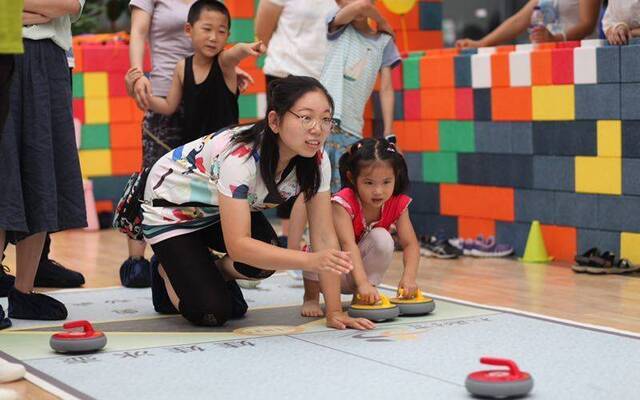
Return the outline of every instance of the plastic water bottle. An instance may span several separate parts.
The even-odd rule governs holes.
[[[545,17],[543,12],[540,7],[541,6],[535,6],[531,17],[531,23],[529,29],[530,34],[536,27],[545,27]]]

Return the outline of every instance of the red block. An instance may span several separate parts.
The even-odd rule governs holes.
[[[129,55],[129,49],[128,45],[121,43],[109,43],[105,44],[99,43],[91,43],[81,45],[83,56],[83,70],[86,72],[103,71],[114,72],[125,72],[130,68]],[[143,70],[146,71],[151,71],[150,53],[147,46],[145,50]]]
[[[98,213],[103,212],[113,212],[114,208],[113,203],[111,200],[96,200],[95,202],[96,210]]]
[[[508,188],[447,184],[440,184],[440,213],[446,215],[481,218],[495,220],[510,221],[514,221],[514,188]]]
[[[401,63],[400,65],[399,65],[392,69],[392,82],[394,90],[403,90],[403,68]]]
[[[576,253],[577,255],[577,237],[576,228],[572,227],[557,226],[551,225],[542,225],[541,227],[543,236],[548,254],[559,260],[568,261],[572,261]]]
[[[572,84],[574,80],[573,52],[573,48],[559,48],[552,50],[552,84]]]
[[[455,118],[458,120],[470,120],[474,119],[474,114],[473,91],[471,88],[455,88],[456,113]]]
[[[404,93],[404,120],[421,120],[421,96],[419,88],[414,90],[406,90]]]
[[[84,124],[85,120],[84,105],[84,99],[73,99],[73,105],[72,103],[73,111],[73,117],[78,119],[80,122]]]
[[[126,73],[123,71],[116,71],[110,72],[108,74],[109,96],[127,96],[126,86],[124,78]]]

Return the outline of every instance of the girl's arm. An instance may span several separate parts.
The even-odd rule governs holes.
[[[334,229],[329,192],[319,192],[312,199],[306,202],[309,221],[311,244],[314,252],[330,250],[336,251],[339,247],[338,240]],[[349,327],[357,329],[372,329],[375,324],[365,319],[356,319],[348,317],[342,310],[340,291],[340,276],[324,272],[319,274],[320,278],[320,285],[326,305],[327,325],[334,328],[343,329]],[[348,253],[343,253],[347,257]]]
[[[148,37],[151,21],[151,15],[145,11],[137,7],[132,7],[131,14],[131,31],[129,47],[129,51],[130,67],[143,71],[143,64],[145,48],[145,43]],[[139,108],[145,110],[149,108],[149,99],[151,95],[151,83],[147,77],[143,76],[134,81],[127,79],[125,81],[129,95],[134,98]]]
[[[394,106],[395,98],[392,82],[391,67],[383,67],[380,71],[381,76],[380,97],[384,129],[384,135],[385,137],[393,133]]]
[[[384,19],[370,0],[357,0],[350,3],[340,9],[331,23],[329,27],[329,31],[333,31],[338,27],[349,24],[358,17],[363,16],[374,20],[379,24],[387,22]],[[392,29],[390,33],[393,33]]]
[[[166,98],[155,96],[149,96],[149,108],[153,111],[165,115],[170,115],[176,112],[182,98],[183,85],[185,62],[185,60],[182,60],[177,63],[173,76],[172,85]]]
[[[24,11],[40,14],[51,19],[67,15],[77,15],[81,10],[81,6],[79,0],[24,0]]]
[[[280,16],[283,10],[283,7],[275,4],[268,0],[264,0],[260,2],[255,21],[255,31],[256,37],[260,40],[267,46],[268,46],[272,36],[277,27]]]
[[[403,259],[404,269],[400,283],[398,286],[404,288],[407,294],[413,293],[417,288],[416,282],[417,274],[420,258],[420,249],[418,241],[410,219],[408,210],[405,210],[401,215],[396,224],[400,244],[403,250]]]

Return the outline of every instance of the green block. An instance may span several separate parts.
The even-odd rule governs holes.
[[[420,89],[420,78],[419,74],[420,70],[420,58],[416,57],[409,57],[403,61],[403,79],[404,89]]]
[[[475,152],[475,144],[474,125],[473,121],[439,121],[439,134],[440,148],[443,151],[458,152]]]
[[[231,43],[235,43],[242,42],[251,43],[255,41],[254,21],[250,19],[232,19],[231,28],[231,33],[228,41]]]
[[[458,183],[457,153],[432,152],[425,152],[422,157],[423,178],[425,182],[438,183]]]
[[[266,56],[264,55],[262,55],[257,58],[256,65],[261,69],[263,69],[265,64]]]
[[[105,124],[86,124],[82,126],[81,135],[81,149],[110,149],[110,141],[109,126]]]
[[[84,77],[82,73],[73,73],[72,76],[72,88],[73,98],[83,98],[84,96]]]
[[[243,95],[239,96],[238,102],[239,106],[239,119],[252,118],[258,118],[257,101],[257,96],[254,94],[250,95]]]

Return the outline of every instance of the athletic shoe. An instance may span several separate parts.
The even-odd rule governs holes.
[[[10,318],[34,320],[63,320],[67,318],[67,310],[64,304],[54,298],[38,293],[33,292],[26,294],[19,291],[13,288],[9,291],[8,298],[8,314]]]
[[[441,259],[455,259],[462,255],[462,251],[459,249],[451,245],[447,239],[440,239],[435,236],[421,237],[421,250],[420,248],[421,255],[428,257],[433,257]]]
[[[505,244],[498,244],[495,239],[495,237],[491,236],[485,239],[481,236],[479,236],[478,239],[473,242],[473,247],[471,250],[470,255],[476,257],[489,258],[493,258],[506,257],[512,254],[514,250],[512,246]]]
[[[254,289],[258,287],[261,281],[259,280],[253,280],[237,279],[236,281],[239,286],[244,289]]]
[[[121,266],[119,272],[122,285],[131,288],[145,288],[151,286],[151,267],[149,261],[143,258],[135,259],[133,257],[129,257]]]
[[[34,286],[41,287],[72,288],[81,286],[85,283],[85,279],[81,273],[66,268],[54,260],[46,258],[40,261],[34,282]]]
[[[14,286],[15,278],[14,276],[8,274],[10,271],[9,267],[5,265],[0,265],[0,297],[6,297],[10,289]]]
[[[287,274],[293,279],[297,281],[301,281],[304,279],[303,276],[303,271],[301,270],[287,270]]]
[[[12,324],[10,319],[5,317],[5,313],[4,310],[0,304],[0,330],[5,329],[11,327]]]
[[[448,240],[449,244],[461,251],[461,255],[470,256],[472,251],[474,247],[474,241],[471,239],[457,238],[453,238]]]
[[[164,280],[160,275],[158,269],[159,263],[156,255],[152,255],[150,263],[150,267],[152,276],[151,284],[152,292],[152,301],[155,311],[162,314],[179,314],[179,311],[174,306],[169,297]]]

